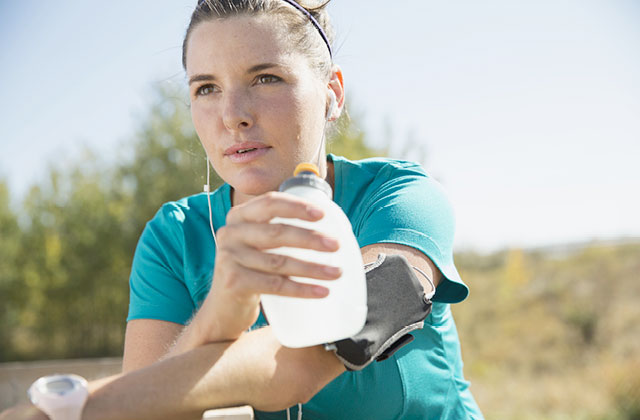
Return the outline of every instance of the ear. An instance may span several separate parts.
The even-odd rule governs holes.
[[[341,115],[345,102],[345,94],[343,76],[342,72],[339,66],[335,65],[334,66],[331,72],[331,77],[327,86],[330,91],[332,91],[335,98],[335,106],[332,107],[332,112],[326,117],[330,121],[337,120]],[[328,92],[327,97],[327,106],[332,102],[331,96]]]

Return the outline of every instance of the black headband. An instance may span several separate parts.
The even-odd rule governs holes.
[[[297,9],[305,15],[311,22],[316,28],[326,44],[329,52],[331,59],[333,55],[332,50],[330,43],[326,34],[318,22],[309,11],[293,0],[283,0]],[[198,0],[198,6],[200,6],[204,3],[208,3],[207,0]]]
[[[329,51],[330,56],[332,57],[332,50],[328,39],[324,31],[317,20],[313,16],[308,10],[303,7],[293,0],[283,0],[293,6],[307,16],[312,23],[317,29],[326,44]]]

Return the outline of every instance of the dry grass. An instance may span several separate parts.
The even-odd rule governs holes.
[[[469,300],[453,308],[461,337],[466,377],[471,380],[473,393],[488,419],[562,419],[627,420],[640,419],[640,306],[636,301],[640,295],[640,244],[594,245],[561,254],[553,252],[529,252],[514,250],[488,256],[461,254],[456,257],[461,274],[472,290]]]

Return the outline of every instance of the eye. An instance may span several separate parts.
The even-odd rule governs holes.
[[[265,74],[263,75],[259,75],[256,79],[257,83],[260,84],[267,84],[274,83],[278,82],[282,80],[280,77],[273,75],[269,74]]]
[[[212,93],[217,90],[215,86],[212,84],[204,84],[196,89],[195,94],[197,96],[203,96],[208,95]]]

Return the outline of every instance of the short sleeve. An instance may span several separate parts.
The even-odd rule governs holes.
[[[468,289],[459,276],[453,260],[453,244],[455,229],[455,220],[453,210],[444,190],[438,182],[424,173],[419,166],[406,168],[388,167],[381,171],[376,180],[375,191],[363,204],[363,216],[359,224],[358,240],[361,247],[377,243],[394,243],[412,247],[422,252],[432,260],[442,273],[444,278],[438,286],[433,300],[446,303],[455,303],[464,300],[468,294]]]
[[[155,216],[146,226],[139,240],[134,256],[130,278],[130,301],[127,321],[138,319],[158,319],[182,324],[186,324],[195,310],[194,304],[184,280],[183,256],[184,238],[181,227],[185,216],[175,203],[167,203],[157,212]]]

